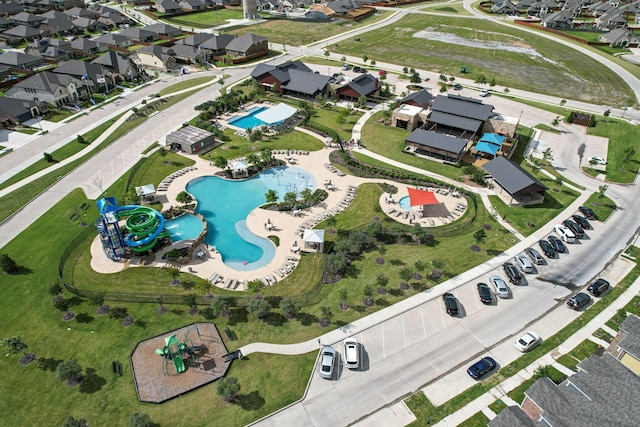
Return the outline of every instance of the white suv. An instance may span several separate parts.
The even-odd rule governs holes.
[[[560,237],[564,242],[571,243],[575,243],[575,234],[567,227],[563,225],[559,224],[554,226],[555,231]]]
[[[358,342],[352,338],[348,338],[343,341],[345,366],[350,369],[358,369],[359,367],[360,351]]]

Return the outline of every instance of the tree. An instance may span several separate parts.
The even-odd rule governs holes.
[[[255,279],[248,282],[247,286],[249,290],[255,294],[259,294],[266,286],[265,285],[262,281],[258,279]]]
[[[193,202],[193,198],[189,193],[185,191],[180,191],[176,196],[176,201],[180,203],[185,205],[190,203]]]
[[[489,83],[490,87],[492,87],[496,86],[496,80],[493,76]]]
[[[20,335],[8,338],[4,338],[2,342],[2,346],[7,347],[10,354],[15,354],[22,353],[26,358],[26,351],[28,347],[26,343],[25,344]]]
[[[248,308],[249,313],[255,315],[258,319],[263,320],[268,316],[269,312],[269,305],[261,296],[257,295],[250,300]]]
[[[346,60],[346,57],[344,56],[342,56],[340,60],[343,62],[347,61]]]
[[[362,59],[364,60],[362,61],[366,63],[368,60],[369,59],[367,55],[365,55],[367,54],[363,55]]]
[[[434,268],[439,269],[445,268],[444,267],[446,263],[445,260],[440,259],[437,258],[430,261]]]
[[[231,309],[230,308],[232,300],[231,296],[222,295],[214,298],[211,304],[212,314],[215,319],[220,316],[224,317],[228,317],[231,313]]]
[[[231,402],[235,400],[241,388],[237,378],[233,377],[221,377],[217,382],[216,390],[217,394],[223,398],[227,402]]]
[[[2,271],[8,274],[14,274],[18,272],[19,268],[17,264],[9,255],[2,253],[0,253],[0,267]]]
[[[333,316],[333,313],[330,307],[328,306],[323,306],[322,308],[321,306],[322,317],[328,321],[330,321]]]
[[[375,66],[376,65],[376,61],[372,59],[370,62],[371,67],[372,66]]]
[[[86,142],[82,135],[77,135],[77,142],[80,144],[85,144]]]
[[[217,167],[221,169],[223,169],[227,168],[228,164],[227,160],[224,156],[220,155],[219,155],[213,158],[213,164]]]
[[[605,194],[608,188],[608,185],[604,184],[606,185],[600,185],[599,187],[598,194],[598,198],[604,198],[605,196]]]
[[[313,192],[308,188],[304,188],[301,192],[300,190],[300,195],[305,203],[310,203],[313,197]]]
[[[357,103],[359,107],[363,107],[365,106],[367,101],[367,97],[363,95],[359,97]]]
[[[326,57],[330,56],[330,54],[329,50],[324,50],[324,56],[328,56]]]
[[[297,194],[294,192],[286,192],[284,196],[284,202],[292,206],[297,202]]]
[[[67,311],[70,305],[68,299],[67,301],[64,297],[60,296],[55,298],[53,303],[54,307],[61,311]]]
[[[419,74],[416,72],[415,72],[411,74],[410,78],[410,82],[413,83],[419,83],[421,82],[421,78]]]
[[[603,114],[604,117],[609,117],[611,113],[611,111],[612,110],[608,109],[604,111]]]
[[[419,244],[426,240],[427,233],[425,229],[420,226],[420,224],[413,224],[415,225],[411,228],[410,233],[414,238],[417,242]]]
[[[98,306],[98,307],[103,305],[105,300],[105,296],[103,292],[99,292],[92,294],[88,299],[93,305]]]
[[[87,427],[87,421],[83,418],[75,419],[72,415],[68,415],[63,424],[62,427]]]
[[[290,318],[295,318],[300,310],[301,306],[297,302],[290,298],[284,297],[280,302],[279,306],[283,313],[285,317]]]
[[[543,152],[543,158],[544,160],[549,162],[553,161],[553,151],[550,149],[552,148],[546,148]]]
[[[47,162],[52,163],[54,162],[54,159],[52,155],[46,152],[42,154],[44,158]]]
[[[331,274],[338,275],[342,276],[347,270],[348,266],[345,254],[340,252],[327,255],[325,259],[325,267],[327,272]]]
[[[481,228],[474,232],[473,236],[476,243],[480,243],[484,242],[485,236],[486,238],[486,233],[484,229],[482,228]]]
[[[54,282],[48,289],[49,293],[52,295],[57,295],[61,293],[62,293],[63,288],[62,287],[58,282]]]
[[[267,203],[273,203],[277,202],[278,198],[278,194],[276,190],[272,189],[269,189],[265,194],[265,198]]]
[[[197,295],[195,294],[188,294],[182,296],[182,300],[183,304],[190,308],[196,307],[197,305]]]
[[[412,279],[413,277],[413,271],[408,267],[404,267],[406,268],[401,269],[399,273],[400,278],[405,281],[408,281]]]
[[[562,186],[563,182],[563,178],[561,176],[557,176],[555,180],[556,187],[559,188]]]
[[[147,413],[135,413],[130,416],[129,422],[129,427],[153,427],[155,424]]]
[[[64,361],[59,364],[56,369],[56,372],[58,380],[67,382],[69,384],[76,380],[80,378],[82,373],[82,369],[80,365],[75,358],[70,360]]]
[[[389,281],[388,277],[385,274],[381,273],[382,274],[378,274],[376,278],[376,284],[381,287],[386,287]]]
[[[622,161],[623,165],[623,168],[628,164],[636,153],[636,150],[632,147],[628,148],[624,151],[625,154]]]

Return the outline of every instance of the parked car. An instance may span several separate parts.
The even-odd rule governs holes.
[[[490,96],[490,91],[487,89],[485,89],[481,91],[479,95],[481,97],[486,97]]]
[[[543,239],[539,241],[539,245],[541,249],[545,256],[549,258],[553,258],[555,257],[557,252],[556,251],[552,245],[547,241]]]
[[[493,370],[497,367],[497,363],[493,358],[489,357],[484,357],[472,365],[467,369],[467,373],[473,378],[477,380],[481,378]]]
[[[344,355],[344,362],[346,367],[350,369],[359,369],[360,351],[359,344],[354,338],[348,338],[343,341]]]
[[[527,331],[524,335],[517,340],[514,344],[517,349],[522,352],[526,352],[532,349],[538,345],[542,341],[539,335],[532,331]]]
[[[572,214],[572,219],[581,227],[586,230],[587,229],[592,229],[591,225],[588,220],[584,217],[580,215],[574,214],[573,216]]]
[[[559,253],[564,253],[567,251],[566,247],[558,237],[551,235],[552,236],[548,236],[548,240],[552,247]]]
[[[477,283],[477,288],[480,300],[483,304],[491,304],[493,301],[493,299],[491,291],[488,285],[484,283]]]
[[[490,276],[490,281],[494,288],[496,295],[501,298],[509,298],[509,290],[505,282],[500,276],[496,275]]]
[[[577,223],[571,220],[567,219],[568,220],[563,221],[563,225],[570,229],[572,231],[576,238],[584,238],[584,229]]]
[[[514,261],[515,259],[516,264],[522,272],[527,273],[534,273],[535,271],[533,266],[531,262],[527,256],[523,254],[520,254],[515,256]]]
[[[504,270],[506,275],[511,283],[518,284],[522,279],[522,275],[521,277],[520,273],[516,267],[512,264],[508,262],[503,264],[503,268]]]
[[[598,278],[595,282],[591,284],[587,287],[587,291],[592,295],[598,297],[608,290],[610,286],[609,282],[601,278]]]
[[[593,210],[592,209],[585,206],[580,206],[578,209],[579,211],[585,218],[590,219],[597,219],[597,218]]]
[[[545,263],[544,259],[543,258],[538,251],[532,248],[528,248],[524,251],[527,256],[528,256],[532,263],[540,265]]]
[[[462,90],[463,88],[461,84],[457,83],[453,86],[454,91],[455,90]]]
[[[452,316],[456,316],[459,314],[459,310],[457,301],[454,295],[450,293],[446,293],[442,296],[446,311],[447,313]]]
[[[352,71],[358,73],[360,72],[361,68],[362,67],[356,66],[354,66]]]
[[[335,363],[336,353],[334,349],[330,346],[326,346],[322,348],[321,358],[320,373],[321,377],[327,379],[331,379],[333,375],[333,368]]]
[[[342,70],[346,70],[344,71],[351,69],[351,65],[345,63],[345,64],[342,65]]]
[[[567,301],[567,306],[575,310],[578,310],[587,305],[591,300],[591,298],[585,293],[581,292],[575,295]]]
[[[598,165],[606,165],[607,163],[607,162],[604,158],[596,156],[592,156],[588,158],[587,161],[591,164],[592,162]]]
[[[568,243],[575,243],[576,237],[574,233],[567,227],[563,225],[559,224],[558,224],[554,226],[554,228],[555,232],[559,235],[561,240]]]

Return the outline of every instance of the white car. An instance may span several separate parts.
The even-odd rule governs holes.
[[[575,243],[576,238],[574,233],[567,227],[563,225],[559,224],[554,226],[555,231],[560,237],[564,242],[571,243]]]
[[[486,97],[490,96],[490,91],[487,89],[485,89],[481,91],[479,95],[481,97]]]
[[[539,335],[532,331],[527,331],[522,337],[517,340],[514,344],[517,349],[522,352],[526,352],[532,349],[541,343],[541,339]]]
[[[344,360],[345,366],[349,369],[359,369],[360,350],[358,342],[352,338],[348,338],[343,341],[344,356]]]
[[[497,296],[501,298],[509,298],[509,289],[504,280],[500,276],[496,275],[490,276],[490,281],[494,287],[494,291]]]
[[[333,348],[329,346],[322,347],[321,355],[320,376],[325,379],[331,379],[333,375],[333,371],[334,361],[336,356],[336,352]]]
[[[589,157],[587,160],[590,164],[593,163],[597,164],[598,165],[606,165],[607,163],[607,162],[604,158],[596,156],[591,156],[593,157]]]

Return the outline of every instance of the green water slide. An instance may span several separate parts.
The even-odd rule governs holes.
[[[130,234],[125,237],[125,242],[134,252],[144,252],[154,247],[158,238],[166,235],[164,231],[165,222],[164,218],[159,212],[151,208],[137,205],[121,206],[118,210],[121,216],[128,216],[125,225]]]

